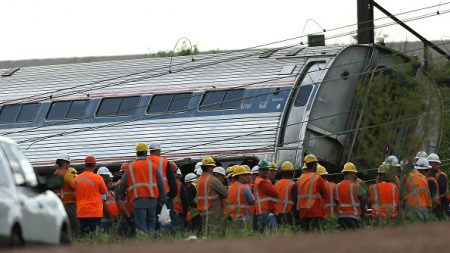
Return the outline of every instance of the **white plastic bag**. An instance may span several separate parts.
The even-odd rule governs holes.
[[[161,212],[158,216],[158,220],[161,226],[169,225],[171,222],[170,213],[170,209],[168,209],[165,203],[162,207]]]

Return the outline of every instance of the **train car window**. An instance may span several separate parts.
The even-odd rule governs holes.
[[[187,109],[189,102],[192,97],[192,93],[179,93],[181,94],[176,94],[174,95],[169,108],[169,111],[174,112],[183,111],[186,109]]]
[[[229,109],[236,108],[240,105],[244,91],[243,89],[238,89],[240,90],[228,90],[220,107],[222,109]]]
[[[226,93],[226,91],[211,91],[205,93],[204,98],[200,106],[200,109],[203,110],[212,110],[219,109],[224,97]]]
[[[154,95],[152,99],[150,104],[147,109],[147,113],[159,113],[166,112],[168,109],[172,99],[173,95],[171,94],[166,94],[162,95]]]
[[[53,102],[47,115],[46,119],[49,120],[57,120],[72,119],[83,118],[87,109],[88,104],[90,100],[75,100],[71,101],[61,101]]]
[[[295,106],[297,107],[306,105],[307,102],[313,87],[312,85],[306,85],[301,87],[296,99],[294,105]]]
[[[0,114],[0,124],[4,123],[25,122],[31,122],[35,117],[37,113],[39,105],[38,103],[31,103],[29,104],[23,104],[7,105],[2,107]]]
[[[17,119],[17,122],[32,122],[35,117],[37,113],[39,106],[39,104],[37,103],[33,103],[29,104],[26,104],[22,105],[22,107]]]
[[[20,110],[21,106],[22,105],[7,105],[2,108],[0,116],[0,123],[10,123],[15,122]]]
[[[139,96],[134,96],[136,97],[127,97],[123,98],[118,110],[117,115],[122,115],[120,116],[129,115],[133,115],[137,109],[139,104],[140,98]]]
[[[68,112],[66,116],[66,118],[83,118],[86,112],[89,102],[89,100],[75,100],[77,101],[72,101],[72,103]]]
[[[127,97],[109,98],[104,98],[101,102],[96,114],[96,116],[120,116],[133,115],[137,109],[140,100],[140,96],[135,96],[131,97]]]

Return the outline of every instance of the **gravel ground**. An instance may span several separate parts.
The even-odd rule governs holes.
[[[298,253],[305,252],[349,253],[356,252],[360,253],[381,252],[386,253],[393,252],[398,253],[402,252],[413,253],[450,252],[450,222],[433,224],[419,225],[391,228],[369,229],[350,232],[341,232],[321,234],[302,234],[285,237],[273,237],[237,239],[208,240],[204,241],[183,241],[132,243],[91,246],[49,247],[29,248],[12,251],[22,253],[30,252],[37,253],[78,253],[82,252],[97,253],[146,253],[150,252],[167,253],[171,252],[192,253],[208,252],[213,253],[229,252],[236,253],[261,253],[265,252],[278,253],[294,252]]]

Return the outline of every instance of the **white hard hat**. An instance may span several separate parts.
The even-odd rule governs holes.
[[[199,176],[201,176],[203,174],[203,170],[201,168],[201,162],[197,162],[196,166],[195,164],[194,172]]]
[[[415,159],[418,160],[416,159],[423,158],[427,158],[428,156],[426,152],[424,151],[419,151],[416,155]]]
[[[251,169],[251,173],[254,174],[259,174],[259,166],[255,166]]]
[[[414,166],[414,169],[422,170],[426,170],[430,169],[431,166],[429,164],[427,159],[425,158],[419,158],[416,162]]]
[[[399,161],[397,157],[393,155],[389,156],[385,159],[385,164],[393,167],[400,167],[400,165]]]
[[[188,173],[185,177],[185,180],[183,181],[188,182],[192,182],[196,180],[197,178],[196,174],[192,173]]]
[[[434,153],[432,153],[428,156],[427,160],[428,158],[428,162],[436,162],[440,164],[441,164],[441,163],[440,159],[438,155]]]
[[[200,168],[198,169],[197,169],[194,171],[196,175],[201,176],[203,174],[203,170]]]
[[[100,167],[97,171],[97,174],[100,175],[108,175],[112,178],[113,176],[111,172],[110,172],[108,168],[103,166],[104,167]]]
[[[62,160],[66,161],[70,163],[70,156],[66,153],[61,153],[57,156],[57,160]]]
[[[213,173],[217,173],[222,175],[225,176],[226,174],[225,169],[222,167],[216,167],[213,169]]]
[[[177,169],[176,174],[178,175],[182,175],[181,170],[179,169]]]
[[[155,150],[161,150],[161,147],[159,143],[155,142],[151,142],[149,145],[149,149],[150,151]]]

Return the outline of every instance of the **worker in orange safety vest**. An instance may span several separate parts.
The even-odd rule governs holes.
[[[344,176],[344,180],[337,184],[336,191],[338,206],[338,222],[342,230],[343,229],[355,229],[360,227],[362,220],[363,213],[361,209],[365,209],[365,205],[367,197],[363,186],[356,180],[356,176],[357,170],[355,165],[351,162],[347,162],[344,166],[342,172]]]
[[[176,233],[180,233],[184,232],[184,222],[186,219],[187,214],[189,210],[189,202],[187,192],[185,186],[180,182],[183,176],[181,171],[178,167],[174,162],[170,162],[170,166],[173,172],[176,176],[177,182],[177,196],[173,199],[173,203],[174,213],[172,221],[172,230]]]
[[[118,193],[118,199],[124,201],[127,195],[133,202],[134,219],[137,229],[143,233],[148,233],[154,231],[156,227],[156,219],[157,203],[159,200],[161,204],[166,204],[166,193],[163,179],[157,165],[147,159],[148,145],[140,141],[136,146],[136,153],[137,159],[133,162],[129,163],[129,167],[125,168],[125,172],[122,177]],[[127,217],[127,219],[131,219],[131,217]]]
[[[325,182],[323,178],[316,174],[318,164],[318,160],[316,156],[312,154],[309,154],[304,157],[304,163],[306,167],[297,182],[298,186],[297,209],[299,212],[301,229],[306,232],[321,230],[321,224],[324,217],[324,202],[323,197],[326,193]]]
[[[405,198],[404,196],[406,215],[408,216],[417,217],[423,220],[427,220],[429,216],[428,212],[432,206],[432,202],[426,177],[419,171],[424,171],[424,175],[426,170],[427,172],[430,166],[426,158],[419,158],[416,162],[412,171],[407,175],[406,180],[406,187],[407,192]]]
[[[295,204],[297,202],[297,198],[298,190],[297,185],[292,179],[294,172],[294,165],[289,161],[285,161],[282,165],[279,173],[280,179],[275,183],[275,187],[277,191],[278,195],[276,209],[277,222],[284,225],[289,225],[294,226],[298,215],[296,211]]]
[[[100,167],[97,171],[97,175],[101,176],[103,179],[108,190],[107,189],[106,198],[106,202],[105,200],[106,207],[112,219],[112,221],[108,221],[107,216],[106,218],[105,214],[101,221],[101,225],[102,229],[106,232],[111,232],[111,229],[114,223],[118,221],[120,213],[117,203],[115,199],[115,195],[112,189],[114,185],[112,181],[113,177],[112,173],[111,173],[107,167]]]
[[[440,219],[445,219],[450,217],[450,213],[449,206],[450,195],[448,185],[448,178],[446,174],[440,170],[440,166],[441,162],[439,157],[436,153],[431,153],[427,159],[431,167],[427,176],[428,180],[429,189],[433,200],[433,213]]]
[[[326,192],[322,195],[324,202],[324,217],[328,218],[332,218],[336,216],[337,216],[338,210],[337,212],[337,207],[336,184],[327,180],[327,176],[329,175],[326,168],[323,166],[319,164],[316,171],[316,174],[322,177],[324,180]]]
[[[268,180],[268,176],[269,164],[267,161],[263,160],[258,163],[259,173],[254,182],[255,210],[257,224],[257,228],[260,233],[264,233],[264,230],[275,231],[277,227],[277,223],[275,213],[276,206],[278,194],[273,184]]]
[[[62,176],[64,181],[62,188],[54,191],[61,200],[67,213],[69,220],[71,228],[72,234],[75,236],[79,234],[79,224],[76,213],[76,202],[74,185],[74,181],[77,175],[77,171],[73,168],[69,167],[70,165],[70,159],[69,155],[65,153],[58,154],[56,161],[56,166],[57,168],[53,174]]]
[[[235,228],[244,229],[249,229],[251,225],[250,208],[254,205],[255,201],[253,194],[249,186],[251,172],[246,167],[237,165],[233,170],[234,183],[228,187],[227,209],[227,213],[225,214],[231,216],[231,226]]]
[[[97,175],[93,173],[96,168],[96,159],[92,154],[85,157],[85,171],[76,177],[74,184],[76,195],[76,201],[77,215],[80,225],[80,234],[83,236],[95,232],[100,225],[102,217],[107,216],[108,221],[112,221],[109,213],[106,207],[106,198],[107,188],[101,176]]]
[[[377,182],[369,187],[370,202],[372,209],[372,217],[374,221],[378,224],[382,221],[386,221],[388,222],[397,217],[399,208],[399,190],[395,182],[389,181],[391,180],[387,174],[390,170],[389,165],[383,164],[379,166],[377,171],[378,175],[377,178]]]

